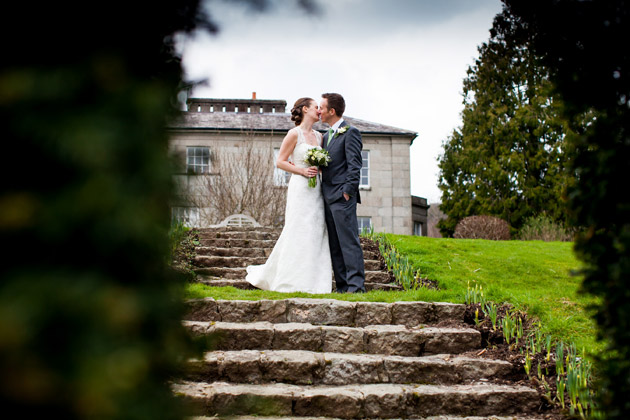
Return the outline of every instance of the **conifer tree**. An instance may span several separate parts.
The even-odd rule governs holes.
[[[530,36],[517,19],[505,10],[495,17],[489,41],[479,46],[479,57],[470,69],[463,83],[463,103],[462,124],[443,145],[444,150],[439,160],[440,174],[439,186],[442,191],[441,209],[448,217],[438,224],[443,235],[451,236],[457,223],[465,217],[475,215],[492,215],[506,220],[514,230],[520,228],[526,218],[544,212],[554,220],[562,221],[564,217],[562,195],[572,176],[565,170],[569,154],[564,145],[568,127],[558,114],[562,104],[551,92],[552,87],[546,69],[539,64],[530,47]]]

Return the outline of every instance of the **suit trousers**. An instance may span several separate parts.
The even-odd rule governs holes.
[[[347,200],[343,198],[329,204],[325,200],[325,217],[327,226],[331,256],[337,291],[342,292],[365,292],[364,258],[358,233],[358,224],[356,214],[356,195]]]

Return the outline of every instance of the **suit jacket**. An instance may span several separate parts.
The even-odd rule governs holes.
[[[328,133],[324,134],[324,144],[331,158],[331,160],[326,167],[322,167],[322,193],[327,203],[331,203],[343,198],[344,192],[351,196],[356,196],[357,203],[361,203],[359,189],[362,161],[362,138],[359,130],[343,121],[339,128],[347,126],[350,127],[343,133],[339,133],[330,141],[328,141]]]

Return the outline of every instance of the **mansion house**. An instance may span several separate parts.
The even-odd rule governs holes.
[[[227,178],[236,176],[226,170],[226,164],[218,165],[217,156],[233,156],[234,162],[239,162],[248,146],[269,151],[269,158],[260,158],[270,162],[254,162],[247,165],[265,165],[270,185],[279,190],[286,190],[286,184],[291,174],[277,169],[272,161],[278,152],[282,141],[288,130],[295,126],[286,110],[286,100],[257,100],[254,92],[252,99],[218,99],[188,98],[187,109],[167,125],[170,135],[170,151],[180,162],[180,168],[174,176],[178,189],[189,193],[187,198],[172,204],[173,218],[190,226],[203,227],[218,225],[226,215],[220,215],[217,201],[224,200],[220,193],[212,194],[202,179],[206,176],[212,176],[215,181],[220,177],[224,177],[221,188],[225,189],[232,182]],[[427,236],[427,202],[425,198],[412,196],[410,192],[410,147],[417,136],[415,132],[359,119],[344,115],[344,120],[360,130],[363,142],[360,190],[362,203],[357,205],[359,229],[372,229],[376,232]],[[313,128],[323,133],[329,128],[319,121]],[[257,209],[245,209],[240,213],[253,217]]]

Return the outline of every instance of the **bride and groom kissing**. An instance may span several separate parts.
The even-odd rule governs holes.
[[[341,95],[334,93],[324,93],[319,104],[312,98],[298,98],[291,111],[291,120],[295,122],[296,127],[288,131],[282,142],[276,164],[279,169],[292,173],[288,186],[284,227],[274,247],[265,264],[247,267],[247,281],[259,289],[283,292],[331,293],[333,272],[338,293],[361,293],[366,291],[363,254],[359,238],[356,206],[360,201],[359,186],[362,163],[362,141],[360,131],[343,120],[345,101]],[[327,151],[330,160],[327,166],[312,166],[304,161],[308,151],[318,147]],[[313,125],[320,120],[331,127],[324,135],[313,129]],[[315,189],[308,186],[310,178],[316,179]]]

